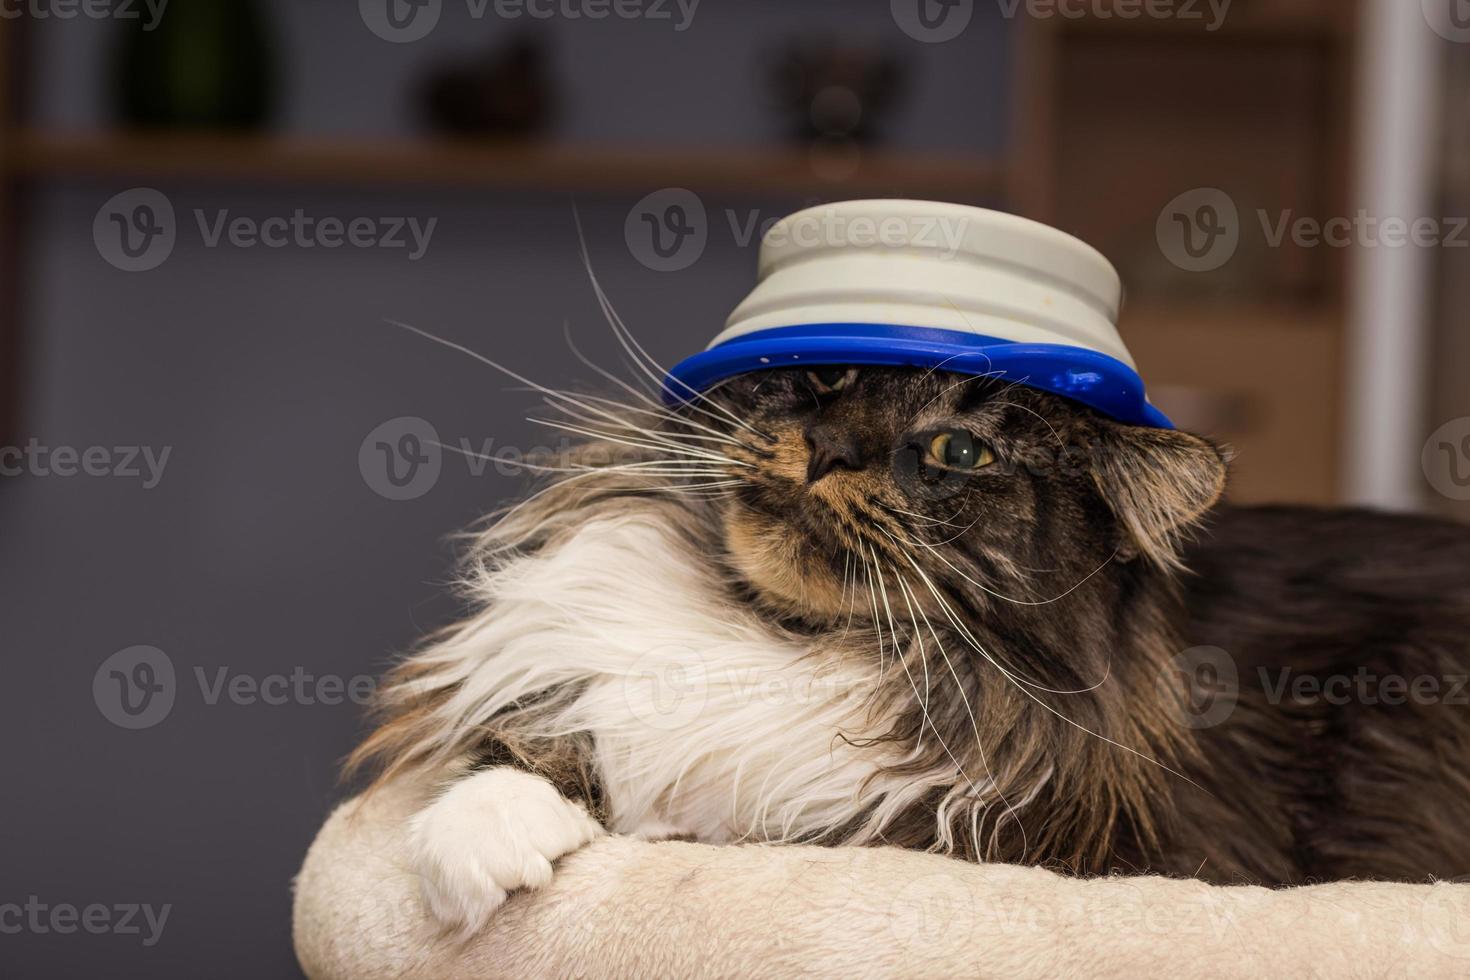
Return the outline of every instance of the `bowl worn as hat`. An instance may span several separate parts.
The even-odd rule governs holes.
[[[1122,422],[1171,429],[1170,420],[1148,402],[1143,383],[1116,327],[1122,291],[1118,273],[1097,250],[1070,235],[1031,220],[982,208],[923,201],[862,200],[815,207],[792,214],[773,225],[762,240],[757,284],[706,349],[673,367],[664,389],[671,404],[685,401],[737,375],[771,368],[828,365],[910,366],[1001,378],[1073,399]]]

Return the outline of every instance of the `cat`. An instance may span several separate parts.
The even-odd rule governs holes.
[[[919,369],[833,366],[746,373],[673,412],[656,403],[557,393],[550,397],[584,441],[548,470],[553,479],[476,536],[463,581],[476,611],[393,670],[384,689],[380,723],[348,762],[388,780],[413,771],[434,774],[442,786],[408,828],[428,910],[449,930],[476,931],[513,890],[545,885],[557,859],[605,833],[702,841],[890,845],[1080,874],[1153,873],[1270,886],[1349,877],[1415,881],[1470,872],[1470,712],[1450,694],[1470,670],[1470,530],[1424,518],[1296,508],[1235,509],[1223,503],[1229,454],[1210,440],[1178,431],[1124,425],[1060,396],[995,379]],[[1384,697],[1391,677],[1442,685],[1413,699]],[[1326,696],[1357,676],[1349,697]]]

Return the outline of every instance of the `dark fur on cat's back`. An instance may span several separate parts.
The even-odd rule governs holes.
[[[754,609],[784,635],[810,636],[817,647],[886,664],[872,702],[883,723],[869,745],[905,749],[886,777],[954,772],[949,785],[890,819],[883,842],[1088,873],[1147,871],[1271,885],[1351,876],[1418,880],[1470,873],[1470,709],[1455,679],[1470,672],[1470,530],[1433,521],[1348,512],[1222,509],[1225,455],[1207,441],[1182,433],[1120,425],[1066,399],[989,379],[914,370],[867,368],[847,373],[774,370],[733,379],[678,421],[629,420],[615,445],[659,461],[665,440],[721,450],[728,492],[672,495],[657,506],[719,573],[731,605]],[[528,742],[511,713],[485,723],[470,751],[488,762],[529,766],[598,812],[598,775],[590,736]],[[519,515],[512,547],[532,552],[579,522],[647,494],[622,482],[570,481]],[[395,770],[421,762],[436,701],[391,700],[386,723],[356,755]],[[970,469],[935,461],[939,436],[960,431],[985,451],[986,465]],[[1437,678],[1439,695],[1391,704],[1376,691],[1386,677]],[[1299,697],[1301,679],[1357,678],[1363,667],[1377,680],[1353,682],[1348,700]],[[615,455],[604,442],[574,452],[573,462],[606,467]],[[433,675],[411,661],[395,681],[406,692]],[[842,844],[867,814],[855,814],[853,828],[835,827],[813,839]]]
[[[1221,723],[1197,731],[1219,798],[1189,805],[1203,820],[1230,810],[1249,830],[1239,841],[1241,872],[1274,882],[1353,877],[1417,880],[1470,873],[1470,580],[1470,529],[1428,519],[1355,511],[1273,507],[1220,510],[1187,555],[1186,599],[1179,633],[1191,644],[1209,644],[1228,652],[1238,677],[1238,701]]]
[[[865,391],[794,407],[808,397],[799,372],[736,386],[730,401],[761,425],[794,411],[808,433],[813,425],[835,426],[869,442],[865,458],[905,446],[914,385],[941,399],[946,389],[959,388],[951,414],[995,447],[1002,469],[909,510],[939,525],[948,558],[929,572],[997,661],[1055,691],[1033,695],[1098,734],[1169,766],[1172,774],[1031,707],[1030,717],[1005,733],[1005,722],[981,731],[996,733],[995,756],[1044,743],[1058,760],[1063,786],[1047,786],[1026,818],[1008,825],[991,857],[1044,862],[1082,871],[1136,869],[1272,884],[1361,876],[1421,880],[1470,873],[1470,528],[1352,511],[1215,509],[1187,514],[1213,492],[1199,447],[1176,442],[1171,434],[1114,425],[1082,408],[1027,388],[868,369],[854,379]],[[804,489],[778,488],[779,506],[757,479],[736,497],[757,514],[769,507],[786,524],[806,525],[814,509]],[[988,700],[1029,708],[1013,694],[1015,685],[971,652],[977,710]],[[1385,678],[1434,679],[1439,695],[1385,704],[1377,685]],[[1183,510],[1180,523],[1203,525],[1172,567],[1173,536],[1184,529],[1165,526],[1169,507]],[[1347,699],[1338,696],[1341,683],[1328,678],[1353,677]],[[950,719],[956,742],[965,732],[961,719]],[[893,517],[880,503],[866,518]],[[1312,698],[1314,682],[1337,684]],[[911,471],[898,481],[923,487]],[[1221,704],[1193,704],[1198,698],[1224,698]]]

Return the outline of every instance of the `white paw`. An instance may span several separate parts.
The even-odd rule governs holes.
[[[480,930],[513,889],[546,885],[552,878],[551,862],[605,833],[582,806],[565,799],[546,779],[517,769],[497,768],[478,772],[453,783],[444,793],[412,819],[409,830],[410,860],[420,880],[428,911],[441,923],[465,936]]]

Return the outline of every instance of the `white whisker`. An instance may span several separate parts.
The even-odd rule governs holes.
[[[528,421],[548,427],[630,447],[659,452],[671,453],[677,456],[713,463],[735,466],[751,466],[749,464],[712,451],[690,447],[666,445],[651,441],[640,441],[618,437],[610,433],[582,427],[569,423],[532,417],[528,417]]]
[[[634,361],[636,366],[656,385],[656,390],[662,390],[666,384],[672,382],[687,392],[693,400],[712,407],[715,411],[688,403],[692,409],[733,424],[768,442],[770,438],[710,398],[671,376],[667,370],[649,355],[624,324],[600,283],[592,266],[579,211],[573,205],[573,214],[581,255],[585,270],[600,306],[619,343]]]
[[[1099,739],[1158,767],[1199,789],[1205,790],[1188,777],[1162,762],[1092,730],[1065,715],[1032,693],[1027,687],[1034,687],[1047,693],[1068,694],[1075,692],[1053,691],[1035,684],[1027,684],[996,660],[977,640],[912,556],[905,553],[905,557],[928,587],[953,626],[963,639],[1005,677],[1013,682],[1018,690],[1035,703],[1064,722],[1091,736]]]
[[[942,657],[965,707],[975,739],[976,749],[990,786],[1010,814],[1015,812],[989,765],[976,717],[967,692],[956,671],[939,636],[920,604],[913,600],[912,608],[916,608]],[[1017,817],[1017,824],[1022,836],[1022,854],[1026,853],[1029,848],[1025,829]],[[972,822],[972,836],[979,851],[979,822]],[[912,600],[907,584],[895,573],[905,593],[906,602]],[[971,780],[966,776],[966,780],[976,798],[984,802]],[[932,592],[934,588],[932,583],[926,583]]]

